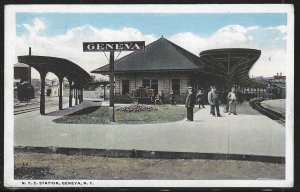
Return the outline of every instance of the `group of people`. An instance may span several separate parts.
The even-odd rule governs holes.
[[[160,90],[157,95],[157,97],[154,96],[154,97],[153,101],[155,105],[159,104],[161,105],[165,104],[166,100],[165,102],[165,95],[163,90]],[[171,105],[175,105],[176,103],[174,99],[174,93],[172,89],[169,94],[170,98],[169,96],[169,101]]]
[[[186,98],[186,102],[185,105],[187,109],[187,120],[189,121],[193,121],[193,109],[196,102],[197,101],[199,105],[199,110],[201,107],[205,108],[204,104],[205,102],[205,94],[203,90],[199,90],[196,96],[194,96],[194,94],[192,90],[192,87],[188,87],[187,90],[188,90],[188,94]],[[214,116],[221,117],[220,112],[219,105],[221,104],[220,99],[220,95],[215,86],[211,86],[207,96],[207,99],[210,106],[210,114]],[[235,88],[233,87],[227,96],[228,104],[229,107],[228,112],[229,115],[233,113],[235,115],[237,115],[236,110],[237,97],[235,92]]]

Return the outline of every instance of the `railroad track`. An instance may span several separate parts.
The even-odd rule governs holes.
[[[255,109],[265,115],[274,120],[280,120],[281,122],[285,122],[285,116],[280,113],[274,111],[263,107],[260,102],[261,101],[253,101],[251,102],[250,103],[251,107]]]
[[[38,106],[33,106],[26,108],[20,109],[16,109],[15,107],[14,111],[14,115],[17,115],[30,112],[39,110],[40,108],[39,104]],[[57,104],[48,104],[50,105],[46,105],[45,108],[49,108],[55,106],[57,106]]]

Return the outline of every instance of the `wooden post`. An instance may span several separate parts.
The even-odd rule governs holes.
[[[80,91],[80,102],[83,102],[83,88],[81,88]]]
[[[75,88],[75,105],[78,105],[78,90],[79,89]]]
[[[63,109],[62,102],[63,104],[62,99],[63,99],[62,96],[62,91],[63,77],[59,77],[59,110],[62,110]]]
[[[28,77],[27,77],[29,81],[28,83],[31,85],[31,66],[29,66],[29,68]],[[31,56],[31,47],[29,47],[29,56]]]
[[[72,107],[72,81],[69,80],[69,107]]]
[[[81,92],[79,87],[78,92],[78,102],[80,105],[81,101]]]
[[[106,84],[103,84],[104,96],[103,97],[105,101],[106,94],[105,91],[106,93]]]
[[[45,81],[46,73],[42,71],[43,72],[40,72],[41,84],[41,88],[40,103],[40,113],[41,115],[45,115]]]
[[[258,95],[258,90],[259,89],[255,88],[255,96],[257,99]]]
[[[112,122],[115,122],[114,105],[114,51],[110,51],[110,73],[109,77],[110,83],[110,106],[112,109]]]

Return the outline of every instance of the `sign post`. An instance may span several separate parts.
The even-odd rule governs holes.
[[[112,121],[115,122],[114,98],[114,51],[136,51],[141,50],[141,51],[145,50],[145,41],[127,41],[125,42],[83,42],[83,52],[110,52],[109,70],[110,74],[109,73],[110,89],[110,106],[112,109]]]
[[[112,122],[115,122],[114,105],[114,51],[110,51],[110,61],[109,65],[110,73],[109,77],[110,89],[110,107],[112,107]]]

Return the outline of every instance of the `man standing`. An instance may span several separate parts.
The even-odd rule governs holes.
[[[158,94],[158,98],[162,106],[164,103],[164,93],[162,89]]]
[[[192,87],[189,86],[188,88],[187,86],[188,94],[186,98],[186,102],[185,105],[187,109],[187,120],[189,121],[193,121],[193,110],[195,102],[194,95],[192,91]]]
[[[208,94],[208,101],[211,107],[210,114],[214,116],[215,116],[215,102],[216,96],[214,90],[215,92],[215,90],[214,86],[211,86],[210,89],[211,89]]]
[[[174,93],[172,89],[169,94],[170,96],[170,101],[171,105],[172,105],[176,104],[174,102]]]
[[[204,103],[204,94],[202,90],[199,90],[196,96],[198,104],[199,104],[199,110],[200,108],[201,104],[203,108],[205,108]]]
[[[215,107],[217,114],[218,117],[222,117],[221,116],[219,111],[220,99],[219,91],[216,90],[216,87],[214,92],[215,94]]]
[[[234,115],[237,115],[236,110],[236,98],[235,89],[236,88],[232,87],[231,91],[228,95],[229,105],[229,116],[232,112]]]

